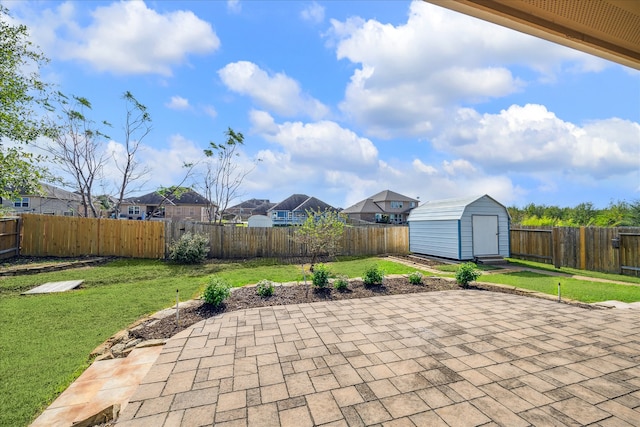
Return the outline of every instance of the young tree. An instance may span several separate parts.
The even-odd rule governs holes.
[[[74,180],[71,184],[82,198],[84,216],[99,217],[99,210],[95,203],[93,189],[101,177],[102,170],[107,159],[103,146],[104,139],[110,138],[97,127],[94,122],[85,115],[86,110],[91,110],[91,104],[86,98],[75,96],[70,99],[58,91],[57,98],[60,109],[59,123],[50,144],[43,148],[53,156],[53,160]],[[111,126],[106,122],[102,122],[102,126]]]
[[[150,220],[161,212],[168,201],[172,199],[179,198],[185,193],[191,190],[191,188],[184,186],[186,181],[192,177],[194,169],[197,165],[196,163],[184,163],[182,167],[185,169],[185,173],[179,184],[167,187],[161,187],[155,192],[161,196],[161,201],[147,217],[147,220]]]
[[[124,126],[124,146],[125,150],[123,159],[119,160],[115,153],[113,155],[116,167],[120,171],[122,179],[118,188],[117,200],[114,207],[116,218],[118,218],[120,213],[120,207],[124,199],[129,192],[136,189],[130,189],[131,185],[146,178],[150,173],[150,169],[142,165],[137,161],[136,157],[141,145],[142,140],[151,132],[151,117],[147,111],[147,107],[139,102],[128,90],[123,95],[126,105],[126,118]]]
[[[334,257],[340,251],[340,242],[345,226],[345,216],[333,210],[326,209],[322,211],[318,209],[318,211],[311,210],[307,211],[307,217],[304,223],[295,232],[294,237],[297,242],[306,245],[307,252],[311,254],[311,264],[313,268],[318,256],[324,255],[330,257]]]
[[[12,198],[18,195],[19,190],[29,193],[35,193],[39,188],[39,181],[45,177],[46,171],[39,163],[41,157],[31,155],[19,145],[33,142],[40,136],[50,134],[50,128],[46,122],[40,118],[40,110],[49,108],[47,102],[48,86],[41,81],[38,70],[47,63],[47,58],[28,40],[29,36],[27,26],[13,24],[10,19],[9,9],[0,4],[0,197]],[[15,145],[8,147],[6,142],[11,140]]]
[[[206,168],[203,185],[205,198],[209,201],[208,212],[209,222],[222,224],[222,214],[227,208],[230,202],[240,196],[239,190],[244,180],[254,169],[255,165],[249,169],[242,169],[237,160],[240,155],[239,150],[244,143],[244,135],[229,128],[225,133],[227,137],[226,142],[218,144],[210,141],[209,148],[203,151],[208,160],[204,163]]]

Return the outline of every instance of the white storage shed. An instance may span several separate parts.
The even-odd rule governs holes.
[[[429,201],[413,209],[408,217],[409,229],[409,250],[414,253],[429,255],[458,260],[472,260],[476,258],[506,257],[510,256],[510,218],[506,207],[487,195],[462,198]]]
[[[265,215],[253,215],[248,218],[248,227],[252,227],[250,228],[257,227],[271,227],[273,226],[271,218]]]

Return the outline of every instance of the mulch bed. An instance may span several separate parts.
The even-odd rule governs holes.
[[[221,307],[216,308],[204,302],[192,307],[180,311],[180,326],[178,326],[174,316],[167,317],[151,324],[131,331],[132,337],[144,339],[166,339],[200,321],[222,313],[251,308],[325,301],[333,301],[378,296],[463,289],[456,282],[438,277],[425,277],[421,285],[410,284],[407,278],[401,278],[386,278],[383,285],[373,286],[365,286],[361,280],[351,280],[347,291],[338,291],[332,288],[314,289],[310,284],[308,289],[305,285],[287,286],[276,286],[274,295],[267,297],[257,295],[256,288],[252,286],[234,289],[230,296]],[[470,289],[495,291],[521,295],[530,295],[524,292],[508,288],[500,288],[485,284],[477,283]]]

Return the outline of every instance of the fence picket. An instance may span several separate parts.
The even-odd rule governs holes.
[[[570,227],[532,227],[518,226],[511,229],[511,257],[516,258],[549,263],[557,267],[583,268],[587,270],[614,273],[633,274],[640,275],[640,227],[603,228],[597,227],[574,228]],[[614,247],[614,239],[619,239],[619,248]]]
[[[21,255],[34,256],[57,256],[68,257],[89,255],[98,256],[118,256],[142,258],[164,258],[165,245],[164,238],[164,224],[159,222],[69,217],[30,214],[22,216],[22,237]]]
[[[20,222],[19,218],[0,218],[0,259],[13,257],[19,254],[20,226]]]

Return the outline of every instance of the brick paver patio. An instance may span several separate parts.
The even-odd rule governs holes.
[[[118,426],[246,426],[380,425],[384,426],[575,425],[625,426],[640,424],[640,313],[635,310],[590,310],[551,301],[506,294],[471,290],[439,292],[264,308],[227,313],[192,326],[170,340],[121,415]]]

